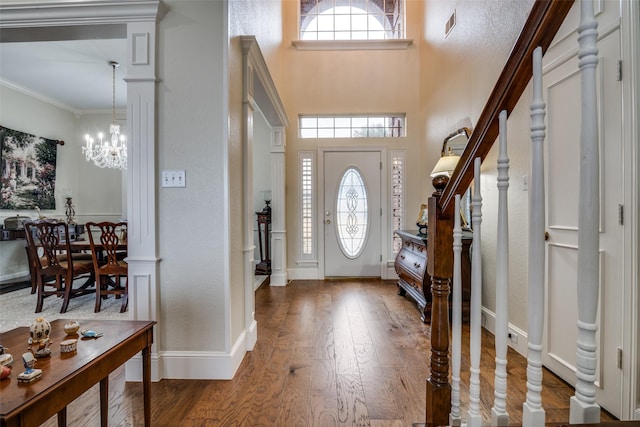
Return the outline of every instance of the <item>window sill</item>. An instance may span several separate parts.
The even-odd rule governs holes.
[[[292,43],[299,51],[303,51],[311,50],[315,51],[342,50],[400,50],[407,49],[413,43],[413,39],[390,39],[386,40],[293,40]]]

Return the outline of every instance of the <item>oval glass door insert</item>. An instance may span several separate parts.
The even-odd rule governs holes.
[[[349,167],[345,172],[340,181],[337,194],[336,211],[335,221],[339,245],[346,257],[353,259],[358,257],[364,249],[366,240],[368,233],[368,200],[366,187],[361,173],[354,167]]]

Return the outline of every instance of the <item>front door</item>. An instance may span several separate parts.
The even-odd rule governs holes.
[[[577,56],[544,75],[548,108],[547,165],[547,228],[549,235],[547,246],[547,298],[543,362],[545,366],[572,385],[576,382],[576,349],[578,312],[577,303],[578,200],[580,140],[580,76]],[[618,208],[623,201],[622,135],[621,84],[617,79],[617,64],[620,57],[620,34],[619,29],[599,41],[598,87],[600,146],[600,201],[601,205],[600,246],[600,289],[598,313],[598,342],[597,400],[600,405],[617,417],[621,415],[622,370],[618,363],[619,353],[622,349],[623,299],[623,227],[619,222]]]
[[[381,277],[381,153],[377,151],[355,152],[348,151],[332,152],[327,150],[324,154],[324,199],[323,216],[324,238],[324,269],[325,277]]]

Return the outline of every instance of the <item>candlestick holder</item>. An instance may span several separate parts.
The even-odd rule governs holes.
[[[66,205],[65,212],[68,225],[69,224],[75,224],[75,212],[72,199],[71,197],[66,197]]]

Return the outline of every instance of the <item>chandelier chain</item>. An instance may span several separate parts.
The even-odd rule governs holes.
[[[115,112],[115,74],[117,63],[113,62],[111,63],[112,67],[112,123],[116,123]]]
[[[101,131],[97,136],[97,141],[88,134],[85,137],[85,144],[82,148],[86,160],[93,163],[97,166],[103,168],[115,168],[125,170],[127,167],[127,147],[124,135],[120,135],[120,126],[116,123],[115,108],[115,90],[116,82],[115,78],[116,68],[120,65],[114,61],[109,61],[109,64],[112,68],[112,122],[109,129],[110,138],[104,138],[104,134]]]

